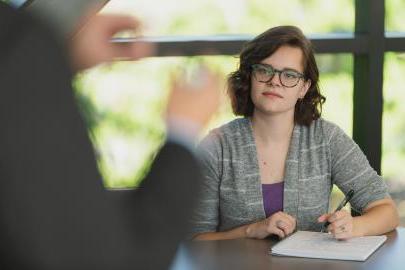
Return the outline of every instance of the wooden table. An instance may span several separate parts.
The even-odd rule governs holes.
[[[383,245],[364,262],[314,259],[287,257],[280,257],[269,255],[269,248],[277,242],[275,239],[258,240],[246,239],[214,241],[192,241],[181,244],[171,268],[172,270],[195,269],[208,269],[210,270],[219,269],[223,270],[230,269],[234,270],[239,269],[276,269],[280,270],[287,269],[303,269],[307,270],[312,269],[332,270],[361,269],[374,270],[378,269],[389,270],[405,270],[405,228],[399,228],[387,234],[388,239]]]

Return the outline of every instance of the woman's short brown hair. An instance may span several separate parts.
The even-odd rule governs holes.
[[[319,78],[319,73],[315,58],[312,44],[304,35],[300,29],[294,26],[280,26],[269,29],[252,40],[245,44],[240,55],[240,61],[238,70],[230,74],[228,78],[228,94],[230,97],[234,114],[249,117],[253,115],[254,105],[251,99],[251,65],[259,63],[264,59],[270,56],[279,48],[283,45],[300,48],[303,54],[304,80],[311,80],[311,85],[303,99],[298,101],[295,107],[295,113],[294,115],[295,123],[303,125],[309,125],[321,116],[322,109],[322,105],[325,101],[325,97],[321,95],[318,84]]]

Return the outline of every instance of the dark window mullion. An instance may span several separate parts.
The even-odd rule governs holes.
[[[112,41],[124,45],[133,42],[150,42],[155,44],[157,48],[156,56],[160,57],[171,56],[188,56],[211,55],[235,55],[239,53],[244,43],[252,39],[254,35],[217,35],[213,36],[179,36],[151,37],[138,39],[124,38],[117,38]],[[317,53],[366,53],[368,48],[367,44],[368,42],[367,35],[358,34],[356,37],[351,33],[334,33],[332,34],[308,35],[314,46]]]
[[[385,36],[384,33],[384,1],[380,0],[355,0],[355,35],[368,35],[368,53],[354,53],[354,71],[353,118],[353,137],[365,153],[372,167],[379,173],[381,173],[381,154],[382,132],[382,119],[383,99],[382,95],[383,79],[384,49]]]

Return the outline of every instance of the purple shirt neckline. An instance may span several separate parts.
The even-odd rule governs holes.
[[[267,184],[262,184],[262,188],[263,202],[266,217],[268,217],[279,211],[283,211],[283,200],[284,182],[277,182],[279,183]]]

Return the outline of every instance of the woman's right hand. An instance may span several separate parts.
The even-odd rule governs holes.
[[[279,236],[280,238],[284,238],[289,235],[295,230],[296,226],[296,219],[293,217],[283,212],[279,211],[280,212],[275,213],[269,217],[259,222],[251,224],[247,227],[246,232],[246,236],[249,238],[263,239],[273,234]]]

